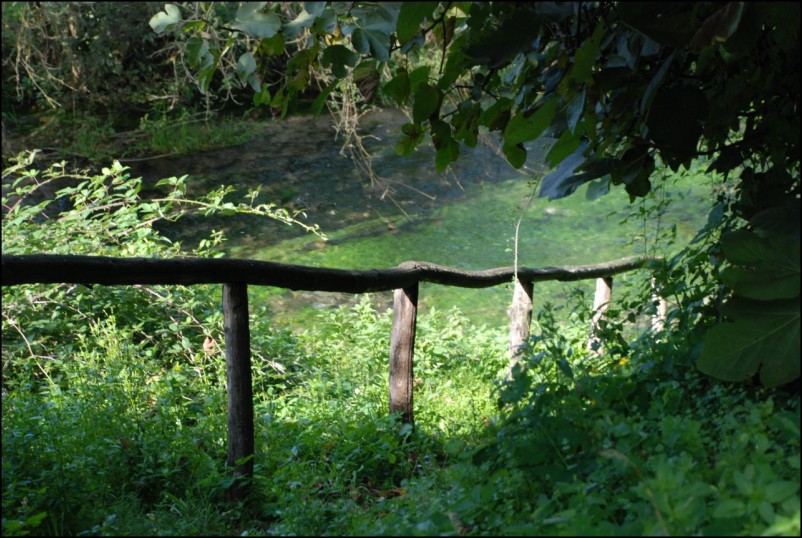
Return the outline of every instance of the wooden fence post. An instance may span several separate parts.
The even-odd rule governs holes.
[[[394,299],[391,340],[390,349],[389,394],[389,413],[401,412],[403,422],[414,425],[413,406],[413,359],[416,330],[416,322],[418,291],[419,284],[415,284],[407,288],[394,290]]]
[[[656,332],[662,331],[665,327],[665,322],[667,318],[667,300],[659,294],[657,283],[655,278],[651,276],[652,300],[656,307],[656,311],[652,318],[652,329]]]
[[[510,362],[507,377],[508,380],[512,373],[513,368],[520,362],[521,354],[521,348],[526,342],[529,336],[530,325],[533,307],[533,283],[530,281],[522,281],[516,278],[512,304],[508,312],[510,319],[510,327],[509,348]]]
[[[223,284],[223,302],[228,409],[228,448],[227,463],[236,479],[228,493],[229,500],[236,501],[243,500],[249,491],[254,469],[254,418],[250,350],[247,288],[246,284],[230,284]],[[240,478],[245,478],[245,483],[240,482]]]
[[[612,277],[603,277],[596,280],[596,287],[593,308],[593,316],[591,322],[590,335],[587,346],[588,351],[592,353],[601,353],[601,341],[596,335],[600,319],[609,308],[611,298],[613,281]]]

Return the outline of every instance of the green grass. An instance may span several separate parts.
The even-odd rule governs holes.
[[[106,165],[114,159],[188,154],[225,146],[236,145],[250,140],[254,135],[255,129],[252,122],[231,116],[216,116],[207,120],[203,118],[203,113],[191,114],[186,111],[176,116],[156,112],[142,117],[136,130],[118,131],[113,127],[116,119],[87,113],[75,114],[64,112],[41,118],[42,126],[22,136],[22,142],[28,147],[45,147],[49,149],[56,147],[62,158],[73,161],[78,157],[94,164]],[[130,118],[125,118],[126,122],[130,124]]]

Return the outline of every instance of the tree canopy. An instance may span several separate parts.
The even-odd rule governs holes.
[[[315,88],[314,111],[321,111],[326,100],[342,94],[349,83],[368,102],[379,92],[387,99],[411,110],[411,121],[403,125],[394,149],[401,155],[411,154],[428,136],[433,144],[435,167],[443,171],[485,131],[496,136],[510,165],[520,169],[527,159],[527,143],[544,136],[551,144],[545,159],[552,171],[541,181],[539,194],[554,199],[567,196],[589,182],[589,197],[605,195],[612,187],[622,187],[631,200],[648,194],[660,167],[676,170],[700,163],[723,176],[729,191],[711,211],[710,227],[723,229],[718,246],[721,252],[720,278],[730,292],[721,310],[724,320],[709,332],[697,364],[703,371],[724,379],[742,380],[759,373],[762,383],[775,386],[799,378],[799,4],[778,2],[437,2],[366,3],[360,2],[308,2],[301,4],[250,2],[232,6],[168,4],[149,20],[153,31],[185,39],[184,58],[196,70],[200,91],[210,92],[220,72],[225,83],[252,89],[254,106],[269,106],[283,117]]]

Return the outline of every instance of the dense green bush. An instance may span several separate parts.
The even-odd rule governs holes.
[[[3,92],[3,110],[31,102],[43,109],[51,108],[82,112],[115,111],[115,117],[123,117],[122,112],[127,111],[135,116],[149,110],[153,101],[168,100],[174,105],[188,103],[192,95],[191,88],[182,85],[182,65],[169,61],[170,51],[151,30],[146,23],[152,12],[159,9],[161,3],[68,2],[26,3],[15,2],[3,4],[3,59],[4,87],[16,88],[16,96]]]

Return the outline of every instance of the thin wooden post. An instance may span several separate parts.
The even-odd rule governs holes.
[[[533,305],[533,283],[530,281],[521,281],[516,277],[512,304],[508,312],[510,319],[510,327],[509,348],[510,362],[507,377],[509,379],[515,366],[520,362],[522,347],[528,339],[529,335]]]
[[[604,314],[609,308],[612,293],[613,277],[596,278],[596,287],[593,308],[593,316],[591,321],[590,336],[587,346],[588,350],[593,353],[600,353],[601,349],[601,341],[596,335],[600,321]]]
[[[416,331],[416,322],[418,291],[418,282],[407,288],[394,290],[394,299],[391,340],[390,349],[389,394],[389,413],[401,412],[403,422],[414,425],[413,406],[413,360]]]
[[[239,283],[233,284],[223,284],[223,302],[228,413],[228,452],[227,463],[236,479],[228,493],[229,499],[235,501],[243,500],[247,496],[254,471],[254,417],[250,352],[247,286]],[[238,478],[245,478],[243,482]]]
[[[664,330],[667,317],[667,302],[665,298],[660,295],[656,281],[654,277],[651,278],[652,296],[652,300],[656,309],[655,313],[652,317],[652,327],[653,331],[658,332]]]

